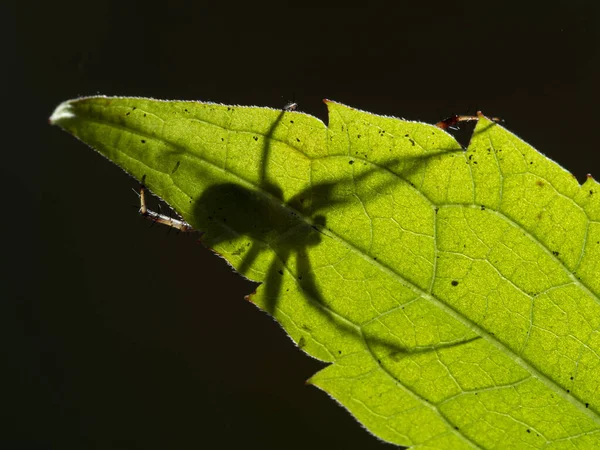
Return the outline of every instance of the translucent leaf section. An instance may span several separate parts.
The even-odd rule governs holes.
[[[96,97],[64,102],[50,119],[146,183],[197,229],[205,231],[204,242],[225,257],[240,273],[263,283],[251,299],[278,320],[298,345],[311,356],[332,363],[309,381],[328,392],[379,438],[396,444],[440,448],[600,448],[600,335],[600,188],[591,177],[581,187],[573,176],[500,126],[482,117],[465,152],[449,134],[430,125],[377,116],[328,101],[329,125],[299,112],[187,102],[163,102],[145,99]]]

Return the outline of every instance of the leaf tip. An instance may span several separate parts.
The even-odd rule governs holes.
[[[57,106],[52,114],[49,118],[49,123],[52,125],[60,125],[60,122],[73,118],[75,114],[73,110],[72,102],[73,101],[69,100],[64,102]]]

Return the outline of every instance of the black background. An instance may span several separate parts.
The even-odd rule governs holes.
[[[301,110],[326,120],[325,97],[372,112],[434,123],[452,114],[482,112],[502,117],[507,127],[583,180],[587,172],[600,176],[598,135],[599,9],[597,0],[530,2],[397,2],[392,10],[371,2],[364,8],[238,10],[233,4],[219,11],[203,3],[110,1],[94,3],[63,1],[3,6],[2,135],[3,234],[0,328],[2,367],[0,447],[17,449],[82,448],[114,449],[227,448],[297,449],[345,448],[376,449],[385,447],[324,393],[303,383],[323,365],[300,352],[273,320],[242,298],[255,288],[192,238],[152,227],[136,214],[136,181],[46,120],[59,102],[82,95],[105,94],[208,101],[279,108],[294,99]]]

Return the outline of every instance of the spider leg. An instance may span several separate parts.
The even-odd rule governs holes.
[[[436,126],[441,129],[445,130],[451,128],[455,128],[458,124],[462,122],[477,121],[482,115],[481,111],[476,115],[455,115],[445,119],[437,123]],[[494,117],[490,119],[495,122],[502,122],[502,119]]]
[[[182,220],[174,219],[170,217],[163,214],[152,211],[147,208],[145,196],[145,187],[141,186],[139,195],[140,199],[140,204],[139,213],[144,217],[150,220],[154,223],[159,223],[176,229],[182,232],[186,233],[195,231],[191,225],[186,222]]]

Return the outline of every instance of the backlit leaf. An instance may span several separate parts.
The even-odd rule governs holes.
[[[581,186],[573,176],[496,123],[481,117],[466,152],[450,135],[434,126],[374,115],[328,101],[329,125],[300,112],[193,102],[165,102],[146,99],[93,97],[64,102],[50,119],[141,180],[196,229],[205,232],[202,240],[249,278],[263,283],[250,299],[275,317],[304,352],[331,364],[309,380],[335,398],[375,435],[391,443],[437,448],[600,448],[600,188],[591,177]]]

